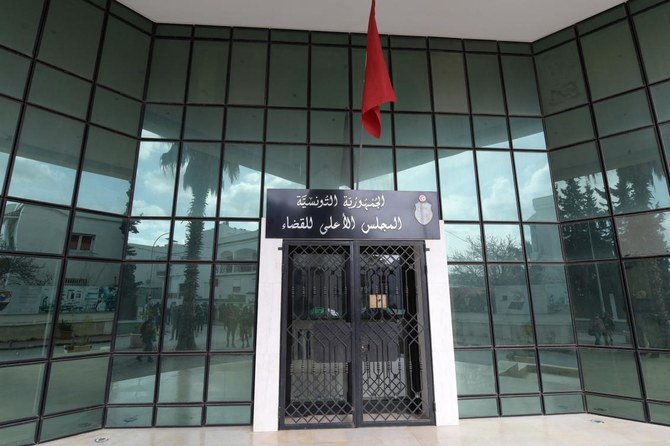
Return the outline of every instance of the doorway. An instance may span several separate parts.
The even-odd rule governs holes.
[[[412,424],[434,424],[433,400],[424,252],[424,243],[405,243],[383,244],[368,242],[307,243],[286,241],[283,246],[284,268],[282,315],[282,350],[280,408],[280,428],[335,427]]]

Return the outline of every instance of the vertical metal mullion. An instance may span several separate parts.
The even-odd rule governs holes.
[[[363,425],[363,385],[361,349],[361,327],[362,323],[360,306],[361,298],[359,295],[361,288],[361,264],[360,260],[361,248],[360,244],[352,241],[345,245],[350,250],[350,261],[349,266],[351,273],[349,302],[351,319],[351,368],[350,372],[353,382],[353,394],[351,398],[353,417],[353,426],[358,427]]]

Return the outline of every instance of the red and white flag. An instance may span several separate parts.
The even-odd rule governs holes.
[[[364,82],[362,104],[362,112],[361,116],[363,128],[371,135],[376,138],[381,137],[381,120],[380,105],[387,102],[396,102],[396,97],[389,76],[383,54],[375,17],[375,0],[372,0],[368,26],[366,56],[365,78]]]

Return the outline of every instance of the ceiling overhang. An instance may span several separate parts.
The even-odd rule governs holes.
[[[381,34],[445,37],[507,41],[532,42],[624,2],[622,0],[378,0],[376,10],[377,23]],[[365,33],[371,0],[146,0],[118,0],[155,23],[251,27],[319,31]]]

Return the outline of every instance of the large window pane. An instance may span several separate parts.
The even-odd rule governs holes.
[[[596,100],[616,93],[634,88],[641,85],[642,81],[630,28],[627,21],[622,21],[581,38],[582,49],[592,98]]]
[[[620,132],[645,126],[652,124],[652,119],[646,93],[643,89],[634,92],[599,102],[594,105],[594,111],[599,134],[601,137]]]
[[[211,217],[216,215],[216,209],[218,194],[220,173],[219,169],[221,157],[221,145],[217,143],[185,143],[182,147],[179,176],[176,212],[176,216],[203,217]],[[169,168],[175,168],[177,163],[176,158],[168,158],[168,156],[177,155],[170,152],[161,158],[161,162]],[[232,175],[237,175],[235,171],[223,172]],[[231,169],[230,165],[224,167]]]
[[[314,143],[341,144],[350,144],[350,127],[351,129],[350,115],[348,112],[334,111],[319,111],[313,110],[310,114],[310,141]]]
[[[547,155],[543,153],[525,153],[515,152],[514,157],[520,204],[523,221],[556,221],[556,213],[549,166],[548,162]]]
[[[576,349],[572,348],[568,349],[539,349],[540,366],[543,390],[545,392],[581,391],[581,387]]]
[[[668,353],[661,354],[647,353],[642,353],[640,357],[641,370],[644,381],[646,394],[647,398],[657,400],[670,401],[670,384],[666,378],[667,372],[667,362],[670,358]]]
[[[413,191],[437,191],[434,151],[423,149],[396,149],[396,156],[398,190]]]
[[[223,177],[219,217],[259,217],[260,202],[262,155],[262,146],[234,144],[225,144],[223,163]]]
[[[273,188],[302,189],[306,187],[306,147],[302,146],[275,146],[269,145],[266,147],[265,162],[264,196],[267,197],[267,189]]]
[[[122,259],[126,232],[136,226],[134,221],[127,222],[124,218],[107,216],[84,212],[76,212],[70,238],[68,242],[68,251],[71,255],[100,258]]]
[[[585,144],[549,153],[549,157],[551,172],[554,182],[554,188],[556,192],[559,211],[560,220],[569,220],[602,215],[608,213],[607,201],[604,197],[604,183],[595,145],[591,144]]]
[[[433,89],[433,93],[434,107],[436,112],[446,112],[467,113],[469,110],[467,94],[463,55],[459,53],[431,52],[430,55]]]
[[[137,149],[137,144],[136,140],[94,127],[90,127],[85,152],[79,192],[76,205],[79,207],[121,214],[126,214],[129,207],[129,198],[131,178]]]
[[[647,255],[662,255],[670,253],[670,235],[665,223],[670,215],[667,211],[662,213],[657,213],[618,217],[615,218],[620,250],[623,257]]]
[[[354,171],[354,183],[359,183],[354,185],[357,189],[366,190],[394,190],[393,150],[391,149],[376,147],[365,147],[364,150],[354,149],[354,166],[357,166],[358,172]]]
[[[282,142],[307,143],[307,119],[308,113],[303,110],[275,109],[269,109],[267,112],[267,123],[266,140],[269,142]],[[340,121],[342,132],[336,138],[336,142],[343,142],[347,141],[349,137],[348,132],[349,128],[346,115],[337,114],[344,122]],[[337,129],[334,133],[339,133]],[[317,138],[321,137],[320,134]]]
[[[96,87],[94,102],[91,114],[91,122],[137,137],[141,114],[141,103],[101,87]]]
[[[227,108],[225,139],[239,141],[263,141],[264,116],[264,110],[255,108]]]
[[[559,262],[563,260],[561,249],[560,237],[557,225],[543,224],[523,224],[524,241],[527,259],[529,262],[540,261],[550,261]]]
[[[170,403],[199,402],[203,401],[204,375],[205,357],[201,356],[163,356],[161,361],[160,376],[160,383],[158,401],[162,403]]]
[[[103,19],[103,11],[85,2],[75,2],[70,1],[49,3],[49,10],[42,38],[38,57],[43,60],[87,78],[92,78],[98,50]]]
[[[107,377],[109,357],[99,357],[72,361],[60,361],[51,363],[45,409],[45,413],[49,414],[91,406],[103,404],[104,400]],[[76,398],[73,398],[73,389],[76,389]]]
[[[84,432],[102,428],[103,409],[96,409],[86,411],[73,413],[65,415],[48,418],[43,420],[40,432],[40,442],[44,442],[62,437],[71,436]]]
[[[582,107],[545,118],[547,147],[552,148],[560,147],[593,139],[595,138],[591,119],[591,114],[588,107]]]
[[[69,214],[66,210],[50,207],[41,206],[25,203],[10,201],[6,204],[0,232],[0,246],[3,251],[16,251],[61,254],[64,248]]]
[[[566,260],[595,260],[616,257],[617,253],[614,241],[612,223],[610,219],[599,219],[581,223],[567,224],[561,225],[561,232],[565,250]]]
[[[225,88],[227,81],[227,75],[229,46],[229,42],[209,41],[202,41],[201,40],[193,42],[193,49],[190,72],[188,94],[188,101],[192,103],[198,103],[221,104],[225,102]]]
[[[24,120],[9,190],[10,195],[58,204],[71,204],[73,188],[81,149],[84,127],[82,123],[44,111],[28,107]]]
[[[602,140],[603,157],[610,189],[609,193],[615,213],[622,213],[639,211],[668,206],[670,202],[666,178],[662,168],[659,150],[653,130],[642,130],[627,134]]]
[[[211,350],[249,350],[253,347],[255,338],[254,327],[254,318],[256,306],[257,265],[252,263],[225,263],[227,264],[216,264],[214,298],[216,313],[213,319],[217,321],[213,327]],[[250,254],[248,250],[249,243],[247,241],[247,248],[240,248],[235,252],[231,246],[219,256],[231,261],[236,258],[240,260],[249,260]]]
[[[144,111],[144,116],[141,134],[142,138],[161,139],[176,139],[180,138],[181,132],[183,113],[183,108],[180,106],[151,104],[146,104]]]
[[[91,89],[91,84],[78,78],[64,73],[40,63],[36,64],[31,83],[28,101],[40,105],[83,119],[86,117]]]
[[[495,341],[496,345],[524,345],[533,343],[533,328],[531,323],[528,291],[526,281],[526,272],[523,265],[511,265],[489,264],[487,266],[492,307]]]
[[[434,146],[432,120],[430,115],[422,114],[394,114],[395,124],[396,145],[402,145],[425,146]]]
[[[34,365],[0,368],[0,382],[2,382],[2,386],[0,386],[0,400],[4,402],[0,408],[0,421],[5,422],[17,419],[33,417],[38,416],[45,370],[45,364],[34,364]]]
[[[670,322],[668,318],[668,308],[670,308],[670,260],[666,258],[632,261],[625,262],[624,266],[626,277],[626,281],[631,299],[638,344],[640,348],[670,348]]]
[[[472,346],[491,345],[488,304],[483,265],[450,265],[448,268],[454,342],[458,346]]]
[[[176,166],[171,162],[177,159],[176,154],[179,148],[178,143],[145,141],[141,143],[136,173],[135,188],[133,197],[132,214],[139,216],[169,216],[172,212],[175,183],[174,170]]]
[[[206,349],[208,332],[210,284],[212,269],[210,265],[182,264],[171,264],[168,280],[166,312],[170,315],[165,317],[166,326],[163,335],[162,348],[164,352],[171,351],[201,351]]]
[[[482,248],[480,226],[477,224],[444,224],[444,237],[446,242],[447,256],[449,262],[457,262],[482,261]]]
[[[593,263],[589,264],[567,265],[567,273],[570,297],[577,327],[578,340],[579,344],[626,346],[631,346],[630,330],[621,277],[617,263]]]
[[[396,110],[407,111],[431,111],[431,106],[427,57],[427,53],[423,51],[393,50],[391,56],[393,61],[392,68],[394,90],[398,99],[395,105]]]
[[[529,118],[510,118],[510,122],[512,141],[512,146],[516,149],[545,149],[547,145],[545,141],[545,135],[541,119]]]
[[[186,108],[186,115],[184,125],[184,139],[205,140],[220,140],[222,136],[224,109],[216,107],[190,106]]]
[[[544,113],[549,114],[576,106],[587,102],[586,90],[581,69],[581,64],[576,43],[572,41],[540,54],[535,57],[541,99]]]
[[[311,107],[336,108],[348,108],[349,104],[349,56],[347,48],[339,47],[331,47],[313,46],[311,52]]]
[[[189,42],[182,40],[155,39],[153,44],[152,59],[146,97],[147,101],[164,102],[184,102],[184,98],[188,65],[189,49]]]
[[[100,83],[130,95],[136,98],[141,98],[144,92],[146,71],[151,37],[112,16],[109,16],[99,69],[98,79]]]
[[[434,115],[436,131],[437,145],[449,147],[473,147],[470,125],[470,120],[469,116],[455,115]]]
[[[54,319],[61,263],[59,260],[43,259],[33,257],[3,255],[0,259],[0,279],[4,285],[0,325],[5,327],[0,337],[0,361],[14,361],[45,357],[48,351]],[[25,344],[29,348],[22,348]]]
[[[466,56],[472,112],[486,114],[504,114],[505,111],[499,65],[497,56],[493,55],[476,54],[468,53]]]
[[[312,189],[347,189],[351,188],[351,148],[329,147],[310,147],[310,172],[309,187]]]
[[[474,163],[473,150],[438,150],[438,165],[440,177],[442,219],[449,220],[479,220],[477,189]]]
[[[175,225],[172,238],[172,247],[171,258],[174,260],[206,260],[211,261],[213,256],[214,236],[214,221],[208,220],[175,220]]]
[[[268,104],[272,106],[287,106],[304,107],[307,102],[307,97],[308,51],[308,47],[304,45],[291,45],[273,44],[271,50],[268,99]]]
[[[523,252],[520,233],[518,225],[485,224],[484,229],[485,245],[487,261],[523,261]]]
[[[584,379],[584,391],[593,392],[637,398],[641,396],[638,376],[634,352],[626,351],[582,348],[580,352],[582,372]]]
[[[473,120],[475,139],[475,146],[485,148],[510,148],[506,119],[502,117],[480,116],[474,116]]]
[[[502,66],[508,110],[508,114],[529,115],[541,115],[538,93],[536,86],[534,65],[532,57],[516,56],[502,56]]]
[[[85,261],[71,261],[67,265],[65,278],[66,284],[62,290],[59,318],[59,329],[56,334],[55,345],[53,356],[62,356],[88,354],[92,354],[109,351],[120,271],[120,264]]]
[[[32,54],[38,27],[41,18],[44,0],[26,0],[19,2],[3,2],[0,6],[0,44],[4,45],[26,54]]]
[[[482,212],[484,220],[495,221],[518,221],[517,203],[510,156],[510,153],[504,153],[484,152],[476,152],[479,178],[479,187],[481,198]]]
[[[529,265],[529,275],[537,340],[538,344],[574,344],[573,327],[564,268],[558,265]]]
[[[263,105],[265,101],[266,65],[267,44],[263,43],[243,42],[234,42],[232,45],[232,51],[229,86],[228,101],[231,104]]]
[[[670,29],[667,25],[667,18],[670,11],[670,4],[665,4],[658,7],[634,16],[635,27],[646,72],[649,82],[655,82],[670,77],[670,44]]]
[[[19,98],[23,97],[29,69],[30,65],[30,60],[26,58],[4,50],[0,48],[0,64],[3,68],[3,80],[0,84],[0,93]]]
[[[537,362],[535,352],[532,350],[519,349],[517,350],[497,349],[497,363],[498,381],[501,394],[530,393],[539,391],[539,382]]]
[[[208,402],[217,401],[248,401],[252,400],[253,357],[249,355],[236,355],[232,356],[212,356],[210,360],[209,369],[209,379],[207,399]]]
[[[465,395],[492,394],[496,392],[493,364],[493,356],[490,350],[482,351],[455,351],[456,365],[456,374],[458,394],[460,396]]]
[[[234,260],[239,261],[247,261],[258,260],[259,226],[259,222],[229,221],[223,221],[219,223],[217,248],[216,252],[217,260],[230,261]],[[229,268],[219,265],[218,269],[231,270],[235,268]],[[246,270],[249,268],[245,267],[241,270]],[[216,300],[221,296],[215,296]],[[217,274],[221,273],[217,269]],[[252,292],[251,289],[246,292]]]
[[[0,187],[4,186],[4,182],[9,155],[12,150],[17,129],[16,130],[20,109],[20,105],[17,103],[4,98],[0,98]]]

